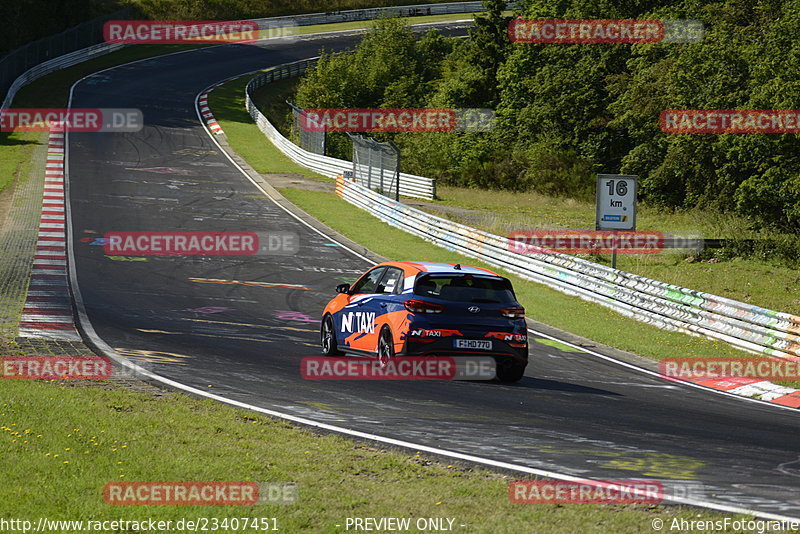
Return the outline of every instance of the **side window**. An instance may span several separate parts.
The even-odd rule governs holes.
[[[403,277],[403,271],[400,269],[389,267],[379,283],[376,291],[377,293],[392,294],[398,293],[398,289],[400,288]]]
[[[350,294],[366,294],[377,293],[376,289],[379,281],[387,268],[383,267],[380,267],[368,272],[357,281],[351,289]]]

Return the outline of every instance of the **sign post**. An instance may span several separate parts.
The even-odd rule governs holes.
[[[597,174],[596,203],[596,230],[610,230],[614,232],[614,237],[612,249],[612,268],[616,268],[617,231],[622,230],[632,231],[636,229],[636,212],[638,185],[638,175]]]

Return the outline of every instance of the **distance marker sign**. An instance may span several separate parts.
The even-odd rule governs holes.
[[[597,174],[596,211],[596,230],[636,230],[636,207],[638,176],[632,175]]]

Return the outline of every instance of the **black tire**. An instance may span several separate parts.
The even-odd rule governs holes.
[[[335,335],[335,328],[331,315],[326,315],[323,319],[320,331],[322,353],[326,356],[334,356],[343,354],[338,348]]]
[[[511,383],[519,381],[524,375],[524,373],[527,363],[522,364],[515,360],[508,358],[497,362],[496,371],[496,375],[498,380],[505,383]]]
[[[377,349],[377,355],[382,367],[386,366],[390,360],[395,357],[395,353],[393,339],[391,331],[388,327],[384,327],[381,331],[379,338]]]

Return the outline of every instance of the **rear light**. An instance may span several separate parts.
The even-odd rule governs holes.
[[[509,307],[500,309],[500,313],[505,317],[512,318],[525,318],[525,311],[524,307],[520,306],[513,306]]]
[[[409,312],[416,313],[440,313],[445,309],[445,305],[430,302],[419,299],[409,299],[404,302],[405,307]]]

